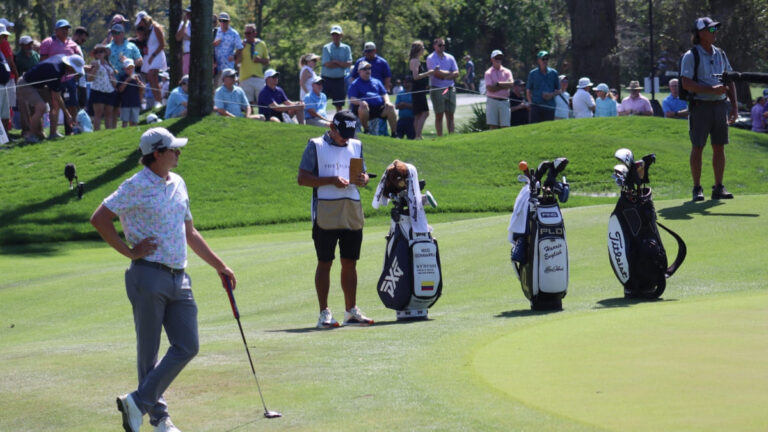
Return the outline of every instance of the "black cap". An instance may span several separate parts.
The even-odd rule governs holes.
[[[355,136],[357,121],[356,116],[351,112],[347,110],[343,110],[336,113],[333,118],[333,123],[336,129],[342,137],[347,139],[352,138]]]

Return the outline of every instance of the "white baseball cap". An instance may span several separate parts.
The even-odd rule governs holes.
[[[62,57],[62,62],[67,65],[73,68],[78,75],[84,75],[84,69],[85,61],[80,55],[75,54],[71,55]]]
[[[602,91],[608,93],[610,90],[607,84],[605,83],[599,83],[595,88],[596,91]]]
[[[333,25],[330,31],[330,34],[338,33],[339,34],[343,34],[343,32],[341,26],[337,25]]]
[[[130,66],[135,66],[135,64],[133,60],[129,58],[123,61],[123,68],[127,68]]]
[[[12,33],[8,32],[5,24],[0,23],[0,35],[5,35],[10,36],[11,34]]]
[[[134,25],[134,26],[138,26],[143,18],[149,15],[148,14],[147,12],[142,10],[143,11],[138,12]]]
[[[272,77],[279,74],[280,73],[273,69],[268,69],[268,70],[264,72],[264,78],[266,79]]]
[[[26,35],[23,35],[19,40],[19,44],[22,45],[26,45],[33,42],[33,40],[30,36]]]
[[[0,18],[0,24],[2,24],[6,26],[8,28],[14,28],[14,24],[15,23],[11,22],[5,18]]]
[[[147,155],[162,149],[170,149],[183,147],[188,143],[188,138],[177,138],[166,129],[159,127],[149,129],[142,134],[139,147],[142,155]]]
[[[498,56],[503,56],[503,54],[501,50],[495,49],[497,50],[493,50],[490,56],[491,59],[493,59]]]
[[[153,114],[149,114],[146,119],[147,124],[154,124],[152,123],[162,122],[162,118],[161,120],[156,114],[152,113]]]

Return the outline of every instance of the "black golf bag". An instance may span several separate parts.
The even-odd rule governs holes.
[[[513,232],[513,221],[510,225],[510,239],[513,243],[511,254],[512,263],[522,287],[522,291],[529,300],[533,310],[562,310],[562,299],[566,296],[569,276],[568,251],[562,214],[557,201],[566,202],[569,194],[569,186],[563,177],[563,182],[555,182],[555,176],[567,166],[567,158],[556,159],[557,169],[552,162],[544,161],[534,173],[527,172],[520,179],[529,183],[520,193],[525,193],[527,187],[530,192],[526,203],[522,202],[515,205],[516,212],[520,212],[519,217],[525,217],[525,232]],[[542,188],[540,180],[548,170],[549,174]],[[522,201],[525,197],[517,198]]]
[[[426,319],[428,310],[439,298],[442,292],[442,276],[438,244],[425,220],[418,223],[422,227],[428,227],[424,232],[414,231],[410,211],[415,211],[416,203],[410,201],[413,195],[435,207],[436,203],[429,193],[424,197],[420,192],[425,182],[413,184],[413,179],[406,174],[396,182],[399,186],[392,187],[386,183],[397,177],[388,172],[396,165],[401,164],[401,175],[407,165],[396,160],[382,178],[375,202],[383,196],[388,200],[392,200],[393,204],[391,211],[391,226],[386,238],[386,247],[382,272],[377,285],[377,290],[383,304],[388,308],[397,311],[397,320],[418,319]],[[420,217],[425,217],[422,209]]]
[[[679,267],[686,255],[687,248],[681,237],[657,221],[656,213],[652,198],[652,191],[650,187],[642,187],[641,184],[648,183],[648,168],[655,160],[655,155],[648,155],[630,167],[623,178],[614,174],[618,184],[622,180],[622,192],[609,220],[608,235],[608,249],[610,261],[615,274],[624,287],[625,297],[634,298],[654,299],[660,297],[665,290],[667,280]],[[657,226],[663,227],[678,243],[678,254],[672,265],[668,267],[668,259]]]

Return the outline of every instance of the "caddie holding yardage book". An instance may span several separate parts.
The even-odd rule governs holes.
[[[233,289],[236,284],[234,273],[210,248],[193,224],[186,185],[183,179],[170,170],[178,166],[180,148],[187,144],[187,138],[177,138],[164,128],[150,128],[142,134],[139,147],[144,169],[123,182],[118,189],[104,200],[91,217],[91,222],[104,240],[117,251],[132,260],[125,274],[126,293],[132,305],[137,343],[138,388],[117,398],[117,406],[122,415],[122,424],[125,432],[138,432],[145,414],[156,432],[180,432],[171,421],[163,393],[186,365],[197,354],[199,346],[196,303],[193,296],[190,279],[185,270],[187,263],[187,246],[219,273],[230,278]],[[170,345],[164,357],[157,362],[163,328]],[[119,216],[127,244],[120,237],[112,222]]]
[[[338,111],[330,124],[330,130],[320,137],[310,139],[304,151],[298,172],[298,185],[313,187],[312,208],[312,232],[317,258],[315,282],[320,312],[317,328],[337,328],[339,324],[333,317],[327,302],[330,285],[330,273],[337,242],[339,246],[341,266],[341,285],[345,299],[345,314],[344,325],[356,325],[365,326],[373,324],[373,320],[365,316],[356,305],[357,276],[356,263],[359,258],[363,235],[364,220],[358,187],[367,185],[369,180],[363,160],[362,142],[354,138],[357,119],[350,111]],[[361,170],[352,175],[350,167],[359,163]]]

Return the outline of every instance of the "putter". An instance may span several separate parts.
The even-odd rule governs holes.
[[[265,402],[255,370],[251,355],[247,344],[243,329],[241,325],[239,311],[234,297],[230,279],[225,274],[220,274],[221,279],[229,299],[233,314],[237,322],[242,338],[246,351],[252,372],[255,379],[264,410],[264,417],[269,419],[282,417],[282,414],[276,411],[271,411],[267,409]]]

